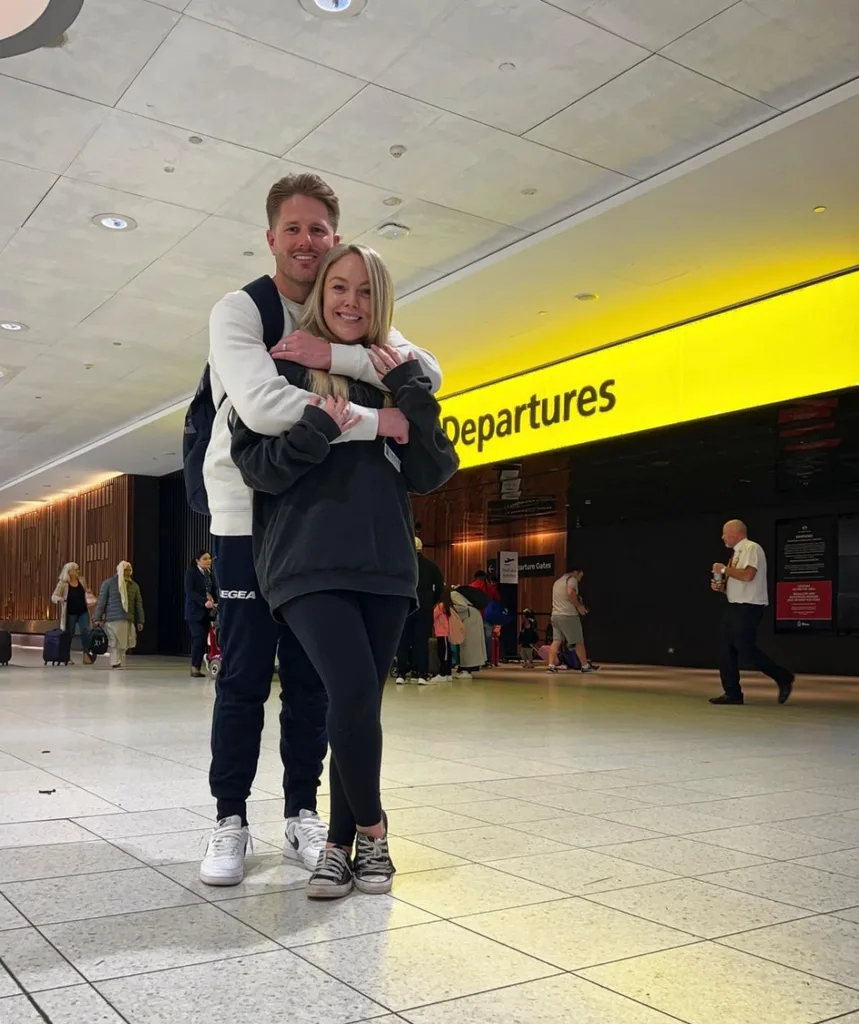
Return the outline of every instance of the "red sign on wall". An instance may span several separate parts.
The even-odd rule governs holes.
[[[801,620],[829,622],[832,618],[833,606],[833,589],[831,580],[778,582],[776,588],[776,619],[782,623]]]

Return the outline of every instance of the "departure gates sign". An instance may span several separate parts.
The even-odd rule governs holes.
[[[858,271],[733,309],[455,395],[442,401],[442,424],[456,447],[463,468],[513,459],[594,441],[859,385],[859,275]]]

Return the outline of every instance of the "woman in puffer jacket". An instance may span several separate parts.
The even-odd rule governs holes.
[[[117,573],[103,582],[100,589],[94,617],[96,625],[104,624],[108,637],[112,668],[121,668],[127,651],[135,646],[137,633],[143,630],[145,620],[141,593],[138,585],[132,578],[132,565],[126,561],[121,561],[117,567]]]

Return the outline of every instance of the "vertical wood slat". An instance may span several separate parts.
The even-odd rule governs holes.
[[[415,518],[421,525],[421,536],[425,554],[439,564],[448,583],[455,585],[469,582],[475,569],[485,567],[499,550],[514,550],[521,554],[554,554],[557,575],[566,570],[567,544],[567,509],[571,473],[568,453],[531,457],[522,464],[522,496],[551,496],[557,499],[557,509],[553,516],[530,518],[495,526],[487,525],[487,502],[499,498],[497,469],[488,467],[460,472],[444,487],[428,497],[412,499]],[[541,614],[540,625],[545,626],[545,618],[551,611],[551,591],[554,578],[533,577],[520,580],[518,602],[519,608],[530,607]]]
[[[128,557],[131,546],[131,479],[126,476],[120,476],[81,493],[34,510],[0,520],[0,619],[20,621],[55,619],[56,611],[50,599],[62,566],[69,561],[77,561],[87,582],[94,588],[114,572],[119,561]]]

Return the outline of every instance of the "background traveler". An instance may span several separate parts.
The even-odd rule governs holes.
[[[579,585],[585,574],[581,569],[573,569],[557,579],[553,586],[553,602],[551,622],[553,639],[550,647],[548,671],[553,673],[558,671],[558,655],[562,642],[566,642],[570,647],[574,647],[580,664],[582,674],[588,674],[597,671],[598,667],[588,660],[582,628],[582,618],[588,614],[588,610],[581,601],[579,593]]]
[[[207,645],[209,629],[217,606],[215,594],[217,594],[216,583],[212,568],[212,556],[206,549],[198,552],[185,574],[184,586],[185,594],[184,616],[189,628],[191,641],[191,676],[197,678],[203,677],[202,665]]]
[[[73,561],[64,565],[51,599],[53,603],[59,606],[60,615],[59,628],[69,633],[72,638],[79,628],[81,639],[84,664],[92,664],[93,660],[88,653],[90,625],[89,607],[95,603],[95,598],[85,580],[81,575],[79,565]]]
[[[118,564],[116,574],[103,582],[100,589],[94,615],[95,624],[103,624],[108,636],[111,668],[122,668],[127,651],[136,647],[137,633],[143,630],[145,621],[141,591],[138,585],[132,578],[132,565],[125,560]]]

